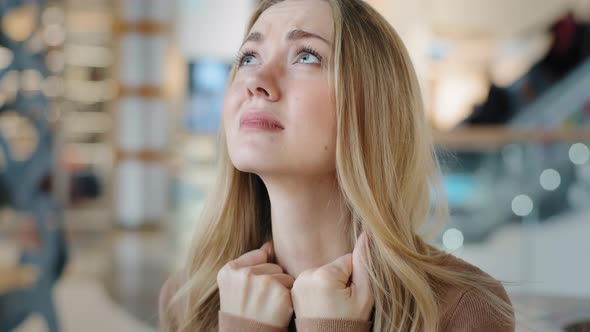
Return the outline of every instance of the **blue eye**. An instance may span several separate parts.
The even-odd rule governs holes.
[[[305,46],[300,48],[297,53],[301,56],[297,59],[297,63],[308,64],[321,64],[323,59],[319,52],[315,49],[310,46]]]
[[[246,55],[244,56],[243,56],[240,62],[240,66],[247,65],[257,64],[258,63],[256,57],[253,55]]]
[[[245,65],[253,65],[258,64],[258,60],[254,51],[248,50],[244,50],[240,52],[240,53],[236,58],[236,66],[241,67]]]
[[[320,64],[321,62],[321,60],[316,56],[310,53],[306,52],[307,53],[303,53],[301,57],[299,58],[298,63],[315,63]]]

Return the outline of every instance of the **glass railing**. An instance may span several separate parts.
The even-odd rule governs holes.
[[[560,331],[574,323],[590,319],[590,289],[588,282],[590,275],[590,265],[582,262],[590,251],[590,129],[544,130],[532,130],[495,127],[462,129],[437,136],[447,195],[449,200],[451,216],[437,243],[442,248],[479,267],[497,279],[509,282],[505,285],[517,310],[517,331]]]
[[[500,225],[513,221],[521,221],[524,216],[535,213],[542,221],[577,205],[577,192],[583,192],[580,182],[586,181],[583,173],[589,157],[590,130],[577,129],[573,130],[518,130],[501,127],[484,128],[462,129],[438,137],[445,186],[452,214],[451,225],[462,230],[466,241],[477,241],[484,238]]]

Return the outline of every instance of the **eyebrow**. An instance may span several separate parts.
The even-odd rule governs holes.
[[[332,44],[328,40],[321,36],[313,33],[298,29],[290,31],[287,35],[286,40],[292,41],[297,40],[309,38],[315,38],[320,40],[324,42],[328,45]],[[264,36],[259,32],[253,32],[248,35],[243,44],[247,42],[261,42],[264,40]]]

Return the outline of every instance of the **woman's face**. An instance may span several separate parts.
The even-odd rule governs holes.
[[[271,7],[262,14],[252,28],[240,50],[235,78],[229,87],[225,97],[223,115],[229,155],[235,167],[242,171],[265,175],[321,175],[331,173],[335,170],[336,121],[334,95],[329,86],[328,72],[333,40],[333,20],[330,6],[326,1],[312,0],[287,0]]]

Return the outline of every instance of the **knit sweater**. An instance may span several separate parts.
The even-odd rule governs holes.
[[[483,299],[482,291],[474,288],[470,289],[456,288],[449,287],[440,291],[439,296],[440,300],[439,305],[440,315],[438,332],[513,332],[515,328],[513,323],[507,324],[497,319],[493,313],[493,307]],[[341,319],[298,318],[292,320],[290,327],[275,327],[232,315],[219,311],[219,332],[355,332],[371,332],[372,322],[364,321]],[[459,259],[449,255],[449,264],[458,269],[464,269],[474,273],[486,275],[483,271]],[[510,304],[510,300],[503,286],[499,282],[489,287],[492,292]],[[174,291],[165,285],[162,289],[160,301],[161,315],[163,315],[163,308]]]

